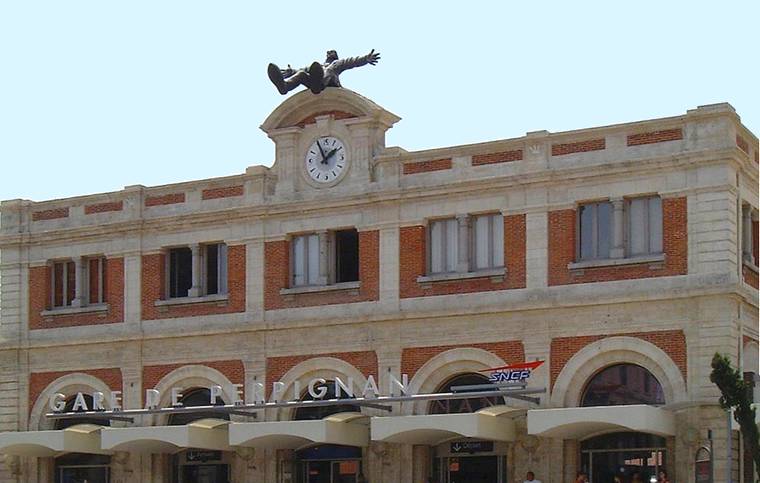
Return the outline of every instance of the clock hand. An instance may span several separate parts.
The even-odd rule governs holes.
[[[322,159],[321,163],[324,164],[325,164],[325,154],[319,142],[319,138],[316,142],[317,145],[321,155]]]
[[[325,162],[326,164],[329,159],[331,157],[337,152],[338,148],[334,148],[330,151],[329,151],[327,155],[325,155]]]

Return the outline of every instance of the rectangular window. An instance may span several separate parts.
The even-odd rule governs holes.
[[[662,206],[660,197],[654,196],[632,199],[628,200],[627,207],[628,222],[627,226],[628,234],[628,256],[633,256],[662,253],[663,248],[662,235]]]
[[[294,236],[292,240],[292,282],[293,286],[297,286],[316,285],[320,283],[319,277],[320,253],[320,242],[318,234],[308,234],[302,235]]]
[[[86,263],[87,275],[86,282],[87,304],[98,304],[105,303],[105,279],[106,261],[104,257],[88,258]]]
[[[504,266],[504,227],[503,216],[500,214],[490,214],[486,215],[478,215],[473,217],[472,227],[473,233],[472,241],[473,251],[473,265],[474,270],[482,270],[486,269],[499,268]]]
[[[203,245],[204,273],[204,295],[227,294],[227,248],[226,244],[220,243]]]
[[[335,250],[335,283],[359,281],[359,236],[356,229],[349,229],[334,232]]]
[[[168,255],[168,271],[169,279],[168,288],[169,298],[187,297],[192,284],[192,250],[188,247],[175,248],[170,249]]]
[[[457,271],[458,246],[458,223],[456,218],[449,218],[451,219],[435,220],[430,222],[429,233],[429,274],[435,274],[448,273]]]
[[[76,275],[75,264],[73,261],[61,261],[59,262],[54,262],[52,266],[51,287],[51,306],[54,308],[66,307],[71,306],[75,296],[75,279]]]
[[[579,206],[578,215],[578,254],[579,260],[586,260],[605,259],[610,257],[611,235],[612,207],[610,202],[598,202],[586,204]]]

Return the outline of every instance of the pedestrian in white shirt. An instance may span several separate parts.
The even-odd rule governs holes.
[[[534,474],[532,471],[528,471],[526,475],[526,479],[525,479],[524,483],[541,483],[541,481],[536,479]]]

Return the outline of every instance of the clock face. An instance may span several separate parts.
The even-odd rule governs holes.
[[[329,183],[338,179],[347,167],[347,155],[344,144],[338,139],[332,136],[325,136],[315,140],[309,148],[305,157],[305,168],[310,178],[319,183]]]

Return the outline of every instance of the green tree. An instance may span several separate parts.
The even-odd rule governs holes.
[[[717,385],[721,392],[720,403],[722,408],[727,410],[734,409],[734,417],[740,426],[741,433],[746,445],[746,449],[751,453],[759,479],[760,477],[760,434],[755,419],[755,410],[752,406],[752,385],[744,380],[738,369],[733,368],[727,356],[716,353],[711,361],[712,371],[710,377],[711,382]]]

